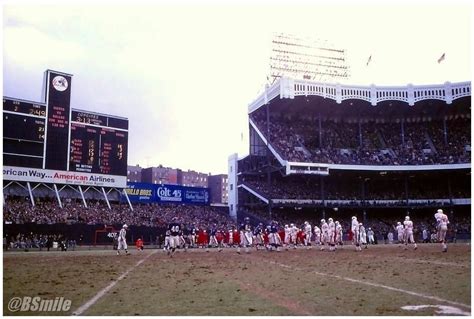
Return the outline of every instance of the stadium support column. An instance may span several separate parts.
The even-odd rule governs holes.
[[[53,184],[53,188],[54,188],[57,200],[60,207],[61,208],[63,208],[62,204],[56,184]]]
[[[105,200],[110,211],[111,209],[111,207],[109,201],[107,197],[107,195],[105,191],[104,187],[101,187]]]
[[[268,189],[271,189],[271,175],[270,154],[270,148],[269,150],[270,142],[270,112],[269,108],[270,106],[268,103],[266,106],[266,112],[267,132],[267,146],[266,150],[267,166],[267,179]],[[272,220],[272,203],[271,198],[269,198],[268,207],[268,209],[269,219]]]
[[[126,193],[125,189],[123,189],[123,193],[128,203],[131,210],[132,211],[133,211],[133,207],[128,196],[127,191]]]
[[[361,125],[361,121],[360,118],[358,123],[359,133],[359,146],[361,147],[363,146],[362,131]]]
[[[87,208],[88,208],[87,204],[85,200],[84,194],[82,190],[82,187],[79,185],[78,187],[81,197],[83,201],[84,207]]]
[[[31,186],[29,182],[27,182],[27,186],[30,198],[31,203],[34,208],[35,204],[32,191]]]

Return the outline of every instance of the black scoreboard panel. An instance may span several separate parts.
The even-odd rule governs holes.
[[[77,110],[71,110],[71,120],[70,124],[67,110],[57,105],[51,106],[46,119],[46,106],[13,99],[7,98],[4,100],[3,117],[3,164],[7,166],[14,166],[40,168],[67,167],[67,163],[63,163],[62,156],[56,156],[56,148],[60,155],[64,153],[63,148],[66,144],[66,153],[69,153],[69,171],[127,176],[128,120],[121,118]],[[46,139],[50,148],[45,161],[47,167],[43,167],[43,161],[45,149],[45,128],[47,124],[49,132]],[[50,133],[55,130],[55,134]]]
[[[71,120],[71,133],[69,167],[70,171],[116,175],[126,176],[127,172],[127,162],[128,132],[120,128],[108,127],[109,123],[115,125],[111,119],[117,120],[120,126],[125,126],[124,124],[120,125],[121,121],[125,121],[128,128],[128,122],[127,120],[86,112],[81,112],[73,110]]]
[[[9,139],[13,139],[31,141],[42,143],[44,142],[45,123],[45,119],[34,117],[26,116],[21,114],[7,113],[3,113],[3,137]]]
[[[43,162],[45,127],[46,119],[45,115],[46,111],[46,106],[29,102],[10,99],[4,99],[3,116],[3,165],[38,168],[42,168]]]
[[[48,71],[46,78],[48,82],[46,94],[47,100],[47,122],[45,146],[45,169],[61,170],[65,171],[67,168],[69,141],[69,120],[71,108],[70,107],[71,88],[72,82],[72,76],[53,71]]]
[[[44,105],[19,100],[9,99],[3,99],[3,110],[6,111],[31,115],[46,117],[46,106]]]

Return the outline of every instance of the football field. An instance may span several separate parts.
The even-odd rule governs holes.
[[[320,251],[314,248],[274,252],[252,250],[249,254],[237,254],[235,249],[213,250],[209,252],[199,249],[180,251],[171,259],[162,250],[148,249],[142,252],[132,250],[129,256],[116,256],[113,250],[83,250],[63,252],[3,252],[4,315],[252,315],[342,315],[444,315],[448,314],[469,315],[471,311],[471,250],[469,244],[450,244],[448,253],[442,253],[439,245],[421,243],[417,250],[405,250],[397,245],[370,246],[361,252],[355,252],[352,246],[345,246],[336,252]],[[64,298],[71,301],[70,310],[57,312],[9,310],[9,304],[14,297],[38,297],[44,299]]]

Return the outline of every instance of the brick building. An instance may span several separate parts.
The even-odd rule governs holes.
[[[221,174],[217,175],[210,175],[208,179],[208,186],[210,189],[211,199],[211,203],[228,203],[228,178],[227,174]]]

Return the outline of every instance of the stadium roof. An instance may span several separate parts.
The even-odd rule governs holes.
[[[454,116],[458,114],[470,114],[471,82],[447,83],[442,84],[417,86],[411,85],[397,87],[379,86],[354,86],[322,83],[282,78],[264,91],[249,105],[248,111],[249,115],[268,103],[273,112],[297,113],[308,116],[319,116],[335,118],[339,117],[350,118],[379,118],[400,118],[413,117],[422,119]]]

